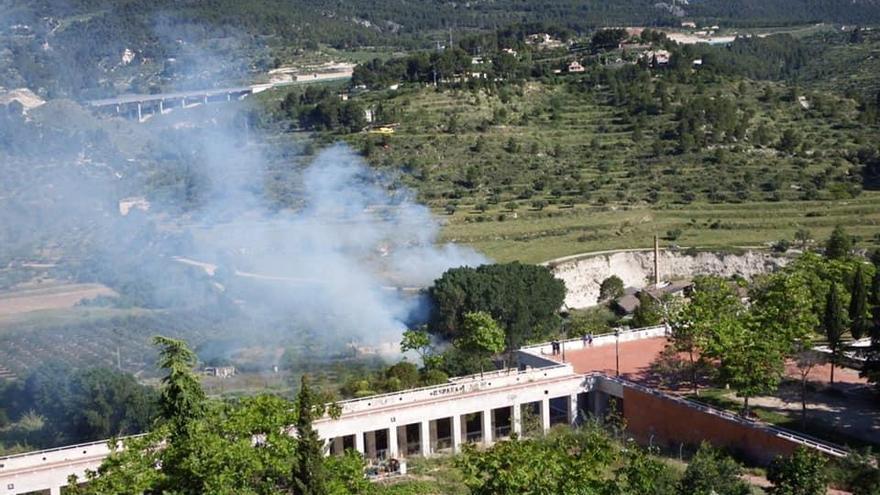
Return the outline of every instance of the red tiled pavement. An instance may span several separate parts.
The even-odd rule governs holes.
[[[640,381],[645,378],[650,370],[650,365],[665,347],[667,339],[663,337],[652,338],[619,343],[620,369],[620,376],[635,381]],[[616,352],[614,343],[565,352],[565,361],[571,363],[577,373],[600,372],[610,375],[616,375]],[[553,357],[558,361],[562,361],[562,355]]]
[[[620,376],[629,380],[639,382],[649,381],[651,365],[667,344],[667,339],[663,337],[652,338],[619,343],[620,367]],[[571,363],[577,373],[600,372],[613,376],[616,372],[616,355],[614,343],[600,346],[595,346],[585,349],[565,351],[565,361]],[[858,376],[858,371],[846,368],[835,367],[835,382],[850,384],[865,384],[866,380]],[[809,381],[828,383],[830,379],[830,365],[820,365],[814,367],[809,375]],[[799,379],[800,375],[793,361],[786,364],[787,374],[791,377]],[[562,362],[562,355],[551,357],[558,361]]]

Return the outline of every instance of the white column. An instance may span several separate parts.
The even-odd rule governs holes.
[[[461,429],[461,415],[455,413],[452,417],[452,426],[451,424],[452,439],[453,453],[459,453],[461,450],[461,436],[462,438]]]
[[[544,397],[541,402],[541,412],[542,428],[545,434],[550,428],[550,416],[549,401],[549,397]]]
[[[482,429],[483,445],[492,445],[494,438],[494,432],[492,426],[492,409],[487,409],[482,412]]]
[[[515,403],[512,407],[512,417],[511,422],[512,432],[516,434],[520,437],[522,437],[522,405],[519,403]]]
[[[139,122],[143,120],[142,117],[142,106],[140,102],[137,103],[137,108],[138,120]]]
[[[361,455],[365,454],[364,437],[364,432],[358,432],[354,435],[355,437],[355,448]]]
[[[50,495],[60,495],[61,493],[61,487],[55,486],[54,486],[49,489],[49,491]]]
[[[401,426],[397,428],[397,433],[398,439],[397,443],[398,449],[398,456],[406,458],[409,454],[409,432],[407,426]]]
[[[431,440],[430,435],[431,430],[430,425],[430,420],[420,422],[420,442],[421,454],[424,458],[430,456],[431,452],[430,444]]]
[[[576,393],[570,395],[569,400],[569,425],[575,425],[577,421],[579,412],[578,407],[578,394]]]
[[[366,457],[373,459],[377,458],[377,450],[375,430],[372,430],[365,433],[365,439]]]
[[[344,453],[344,440],[342,436],[338,436],[333,439],[333,449],[337,455],[340,455]]]
[[[398,435],[397,428],[396,424],[392,424],[388,429],[388,445],[387,458],[398,458]]]

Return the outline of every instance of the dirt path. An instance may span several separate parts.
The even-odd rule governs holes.
[[[807,416],[809,421],[821,423],[850,437],[857,438],[880,445],[880,413],[872,398],[860,393],[840,395],[824,392],[807,391]],[[795,384],[781,386],[776,396],[759,397],[750,399],[750,405],[767,409],[784,414],[796,420],[800,417],[801,407],[799,386]],[[732,392],[724,396],[738,403],[743,401]]]

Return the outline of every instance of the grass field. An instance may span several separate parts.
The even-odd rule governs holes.
[[[645,205],[600,207],[578,206],[571,208],[549,207],[541,211],[518,211],[515,219],[507,212],[504,221],[493,219],[477,222],[478,213],[458,212],[450,216],[438,211],[446,220],[442,239],[471,245],[498,261],[541,262],[568,255],[601,250],[652,247],[654,233],[663,236],[670,230],[681,229],[681,236],[673,242],[681,246],[715,247],[758,246],[784,239],[791,240],[798,229],[808,229],[818,242],[826,238],[835,225],[844,225],[851,234],[860,237],[864,247],[880,247],[877,237],[880,232],[880,192],[865,192],[855,199],[836,201],[757,202],[737,204],[701,204],[654,207]]]

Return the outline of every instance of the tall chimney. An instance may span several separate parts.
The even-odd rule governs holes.
[[[654,285],[659,287],[660,283],[660,275],[659,268],[660,270],[659,251],[659,238],[655,233],[654,238]]]

